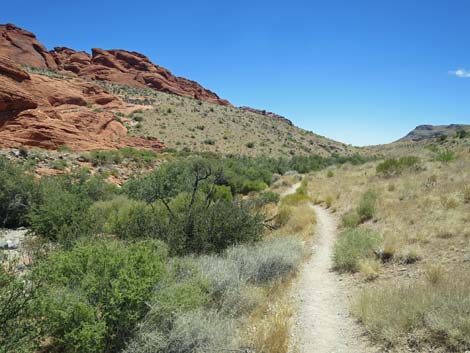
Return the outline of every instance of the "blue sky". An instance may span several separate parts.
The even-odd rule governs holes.
[[[417,125],[426,124],[470,123],[470,0],[401,0],[245,1],[202,0],[196,1],[107,1],[17,1],[2,4],[0,23],[10,22],[34,32],[47,47],[64,46],[87,51],[92,47],[128,49],[144,53],[156,63],[169,69],[175,74],[195,80],[237,105],[245,105],[270,110],[291,118],[296,125],[344,142],[359,145],[386,143],[400,138]]]

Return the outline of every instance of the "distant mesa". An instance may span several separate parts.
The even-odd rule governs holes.
[[[397,141],[419,141],[432,138],[435,138],[446,135],[451,135],[455,134],[459,130],[470,130],[470,125],[460,124],[451,124],[449,125],[419,125],[405,136]]]

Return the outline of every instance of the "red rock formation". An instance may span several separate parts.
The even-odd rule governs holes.
[[[41,68],[51,68],[74,73],[81,77],[106,81],[143,88],[149,88],[159,91],[180,95],[227,106],[231,105],[228,101],[220,98],[213,92],[203,87],[196,82],[175,76],[168,70],[152,63],[147,57],[139,53],[122,50],[112,50],[92,49],[92,56],[85,52],[77,52],[72,49],[62,47],[58,47],[49,52],[36,38],[34,34],[19,28],[11,24],[0,25],[0,54],[7,57],[20,64]]]
[[[91,56],[84,52],[76,52],[68,48],[55,48],[51,53],[55,60],[59,69],[72,72],[81,77],[85,77],[89,79],[107,81],[119,84],[132,86],[142,88],[150,88],[159,91],[189,97],[218,104],[230,106],[229,102],[220,98],[213,92],[203,87],[196,82],[188,80],[184,78],[174,76],[171,72],[164,68],[154,64],[145,56],[139,53],[120,50],[104,50],[93,47]]]
[[[53,149],[65,144],[74,150],[109,149],[129,146],[160,150],[165,147],[158,140],[150,140],[128,137],[126,128],[120,123],[114,119],[114,113],[93,111],[90,107],[98,107],[108,109],[117,109],[124,108],[123,103],[100,87],[94,84],[78,78],[56,79],[34,74],[29,75],[19,66],[5,57],[0,57],[0,146],[5,147],[34,146]]]
[[[7,24],[5,25],[0,25],[0,54],[9,58],[16,62],[24,65],[28,65],[41,68],[54,68],[56,65],[51,55],[43,45],[37,40],[35,35],[12,24]]]

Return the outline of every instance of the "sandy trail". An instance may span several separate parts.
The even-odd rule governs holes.
[[[301,186],[301,181],[297,183],[296,183],[291,186],[286,190],[280,194],[281,199],[282,198],[288,195],[295,193],[297,189]]]
[[[350,316],[348,309],[348,301],[338,276],[332,269],[333,264],[332,255],[337,229],[336,220],[328,211],[318,206],[312,206],[315,210],[317,216],[316,237],[313,247],[313,253],[311,257],[301,270],[298,278],[292,289],[293,297],[297,305],[297,313],[294,318],[294,323],[292,333],[293,351],[304,353],[361,353],[372,352],[365,340],[361,335],[361,330]]]

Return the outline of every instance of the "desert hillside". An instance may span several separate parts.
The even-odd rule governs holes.
[[[171,150],[229,154],[285,156],[317,154],[327,156],[333,153],[348,154],[356,153],[356,149],[296,127],[287,119],[273,113],[246,107],[237,108],[195,82],[172,75],[169,71],[153,63],[142,54],[120,50],[93,49],[91,54],[61,47],[48,51],[32,33],[10,24],[0,26],[0,79],[3,85],[0,91],[1,106],[0,144],[4,147],[17,147],[26,146],[53,149],[64,146],[77,151],[130,147],[153,149],[159,151],[165,146]]]

